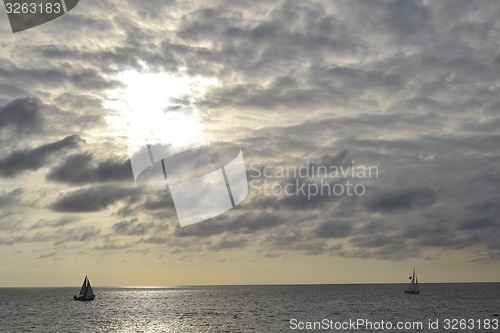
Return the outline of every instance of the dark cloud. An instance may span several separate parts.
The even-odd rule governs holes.
[[[23,189],[19,188],[8,192],[3,191],[5,192],[0,193],[0,208],[3,207],[7,207],[18,203],[20,197],[24,191]]]
[[[143,5],[139,4],[132,0],[125,1],[136,11],[139,16],[145,20],[156,20],[163,21],[165,17],[168,13],[170,11],[174,8],[176,4],[176,0],[169,0],[158,2],[150,2]]]
[[[435,203],[437,199],[437,195],[435,191],[429,187],[419,187],[419,188],[397,189],[399,190],[381,191],[376,193],[369,199],[366,205],[368,209],[373,211],[388,212],[400,210],[404,210],[429,207]]]
[[[60,151],[67,148],[76,148],[81,142],[85,142],[77,135],[71,135],[59,141],[33,148],[26,148],[28,149],[14,151],[10,153],[5,157],[0,160],[0,176],[5,177],[11,177],[28,170],[37,170],[47,164],[50,158]]]
[[[58,229],[51,238],[55,241],[54,245],[59,245],[63,244],[67,242],[87,242],[94,241],[101,232],[98,228],[91,226],[84,226],[82,227],[77,227],[69,229]]]
[[[239,233],[250,234],[262,230],[274,228],[287,222],[287,218],[286,216],[273,213],[257,212],[247,212],[234,216],[223,215],[218,222],[215,218],[205,222],[192,225],[185,227],[181,227],[177,226],[175,230],[175,236],[180,237],[187,237],[191,236],[202,237],[206,237],[226,233]]]
[[[80,218],[72,216],[67,216],[54,220],[46,221],[48,220],[41,220],[38,222],[30,226],[30,230],[40,229],[46,227],[57,228],[61,228],[69,225],[74,224],[79,221],[80,221]]]
[[[37,82],[43,81],[46,84],[60,87],[66,85],[69,87],[90,91],[100,91],[115,87],[118,83],[105,76],[94,68],[88,68],[72,69],[68,66],[46,67],[46,64],[35,67],[28,66],[21,69],[15,65],[9,68],[0,68],[0,76],[7,80],[25,81],[29,87],[35,86]]]
[[[53,211],[64,212],[93,212],[103,210],[121,200],[137,201],[141,191],[137,188],[132,188],[109,185],[101,185],[77,190],[75,191],[60,195],[57,201],[50,206]]]
[[[375,70],[368,70],[360,68],[340,66],[324,67],[319,67],[313,66],[310,70],[310,80],[313,85],[317,85],[340,91],[344,93],[350,90],[356,94],[362,94],[372,91],[392,92],[394,93],[405,88],[405,80],[397,75]]]
[[[0,139],[5,140],[2,148],[18,148],[27,142],[31,142],[44,136],[44,141],[48,137],[66,136],[72,133],[79,133],[81,136],[85,130],[90,128],[105,125],[102,111],[102,101],[88,96],[76,93],[65,92],[48,102],[43,102],[38,98],[33,96],[15,99],[2,108],[0,105]],[[23,95],[30,95],[26,93]]]
[[[63,217],[57,220],[50,223],[51,226],[54,227],[61,227],[69,225],[77,222],[80,221],[80,218],[72,216],[66,216],[68,217]]]
[[[389,223],[386,221],[379,220],[376,220],[363,223],[362,223],[356,227],[356,234],[367,235],[372,235],[377,234],[386,233],[392,230],[394,230],[394,226],[393,226]]]
[[[248,242],[248,240],[244,238],[236,239],[229,239],[226,237],[222,239],[213,244],[210,248],[213,250],[217,250],[236,249],[242,249],[245,247]]]
[[[212,90],[211,94],[207,95],[205,100],[201,105],[208,107],[235,106],[247,108],[277,109],[278,107],[282,107],[300,109],[314,105],[325,104],[343,99],[342,96],[334,91],[324,92],[312,89],[280,89],[273,87],[263,87],[259,85],[243,84],[228,87],[217,89]]]
[[[500,169],[496,166],[492,167],[489,167],[478,172],[472,179],[472,181],[476,182],[480,182],[484,184],[497,186],[500,185]]]
[[[492,219],[488,217],[475,217],[477,218],[473,218],[463,221],[460,225],[460,229],[469,230],[479,229],[483,229],[495,226],[496,224],[495,220]]]
[[[46,178],[50,180],[72,184],[82,184],[98,182],[120,181],[133,180],[131,165],[129,160],[124,160],[109,159],[99,162],[95,162],[91,153],[83,153],[81,154],[71,155],[64,160],[63,164],[50,170]]]
[[[43,119],[40,111],[42,104],[37,98],[30,97],[16,99],[3,107],[0,107],[0,130],[7,128],[11,128],[18,133],[22,133],[24,134],[39,130],[42,126]]]
[[[385,26],[387,32],[397,36],[398,40],[397,41],[414,37],[419,38],[426,32],[430,30],[432,25],[431,21],[432,17],[429,9],[421,0],[412,0],[394,1],[387,1],[380,6],[373,6],[372,9],[378,8],[381,14],[379,22]]]
[[[164,191],[161,191],[158,193],[151,195],[150,194],[144,202],[143,201],[143,206],[145,210],[152,211],[156,211],[160,210],[169,209],[174,205],[172,197],[168,188]]]
[[[163,237],[153,236],[151,237],[143,238],[137,242],[139,243],[154,244],[159,245],[167,243],[170,240],[166,237]]]
[[[324,239],[318,240],[316,238],[312,238],[296,229],[285,228],[273,233],[267,235],[261,243],[264,248],[275,251],[275,250],[286,251],[294,251],[301,252],[306,255],[314,255],[331,254],[344,246],[341,242],[333,245],[327,244]]]
[[[351,221],[333,220],[331,221],[326,221],[321,224],[314,232],[314,236],[321,238],[342,238],[350,235],[353,229],[353,225]]]
[[[500,216],[500,198],[496,197],[492,197],[490,198],[486,198],[485,200],[472,203],[467,208],[474,212],[481,214],[488,214],[491,216]]]
[[[43,243],[54,242],[54,246],[58,246],[68,242],[88,242],[96,240],[101,231],[100,229],[92,226],[81,226],[68,229],[66,228],[58,228],[47,232],[45,231],[38,231],[34,233],[27,233],[7,236],[0,239],[0,245],[11,245],[19,243]]]
[[[29,96],[30,94],[29,92],[22,88],[17,86],[15,83],[11,82],[7,82],[5,83],[0,83],[0,105],[4,105],[8,104],[12,101],[12,97],[21,96]]]
[[[152,223],[139,223],[137,217],[128,221],[121,221],[113,225],[113,229],[116,234],[123,235],[138,235],[142,236],[149,232],[156,225]]]
[[[329,98],[328,94],[305,87],[286,86],[293,91],[287,91],[284,85],[272,84],[261,85],[262,81],[269,83],[283,77],[293,77],[292,81],[303,81],[302,66],[308,67],[312,63],[322,63],[325,57],[342,58],[365,52],[367,44],[361,39],[351,35],[345,25],[319,4],[309,2],[277,1],[255,3],[253,7],[226,4],[222,6],[208,5],[184,15],[176,32],[183,47],[164,42],[163,51],[178,55],[181,63],[189,64],[188,69],[194,73],[203,73],[209,75],[216,75],[220,78],[245,78],[236,85],[230,85],[230,79],[226,82],[228,89],[222,88],[215,96],[205,99],[211,105],[223,105],[223,98],[242,106],[283,106],[296,107],[288,98],[300,104],[312,106],[312,101],[333,101],[334,97]],[[243,87],[246,95],[242,95],[243,102],[238,102],[236,95]],[[255,77],[263,80],[255,85],[245,85],[246,81],[255,81]],[[211,45],[204,47],[188,47],[194,44]],[[274,94],[277,102],[273,102],[271,95]],[[255,97],[255,105],[251,100]]]
[[[132,247],[133,245],[126,243],[128,244],[118,244],[113,243],[109,244],[107,244],[95,246],[94,245],[93,249],[99,251],[111,251],[122,250],[127,249]]]
[[[379,234],[370,235],[359,237],[355,237],[350,240],[350,243],[358,247],[367,248],[377,248],[386,246],[391,244],[404,242],[404,240],[401,240],[398,236],[394,235]]]

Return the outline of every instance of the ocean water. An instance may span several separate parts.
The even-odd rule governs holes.
[[[500,317],[500,283],[492,284],[421,284],[421,295],[404,295],[405,285],[312,285],[188,287],[154,289],[94,288],[96,299],[91,302],[76,302],[72,298],[79,288],[0,288],[0,332],[260,332],[264,333],[271,332],[500,332],[500,327],[494,328]],[[422,328],[399,329],[375,326],[382,321],[393,324],[400,323],[422,322]],[[457,329],[445,328],[445,320],[452,318],[470,320],[467,328],[460,329],[458,320]],[[332,322],[345,323],[363,319],[372,326],[345,327],[336,329]],[[298,328],[314,325],[314,321],[333,325],[328,327],[309,326],[310,330]],[[428,321],[438,321],[439,329],[428,328]],[[487,320],[491,320],[489,328],[484,327]]]

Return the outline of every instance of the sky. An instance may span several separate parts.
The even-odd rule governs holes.
[[[86,274],[95,286],[158,286],[220,284],[330,283],[405,283],[415,266],[420,282],[500,281],[500,22],[500,3],[486,0],[420,1],[298,1],[286,0],[182,1],[82,0],[70,13],[27,31],[12,33],[6,13],[0,14],[0,275],[0,286],[78,286]],[[207,142],[229,142],[240,146],[245,163],[249,192],[243,202],[227,212],[197,224],[181,227],[169,187],[153,188],[135,183],[130,160],[131,126],[146,131],[168,129],[171,146],[180,145],[188,134],[201,130]],[[192,113],[180,126],[170,126],[164,116],[190,109]],[[316,189],[347,189],[349,183],[358,193],[315,193]],[[329,173],[313,173],[321,167]],[[293,172],[306,169],[306,175]]]

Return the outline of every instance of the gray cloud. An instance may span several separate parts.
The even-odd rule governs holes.
[[[211,246],[211,250],[216,250],[237,249],[243,249],[246,245],[248,241],[248,240],[243,238],[237,239],[228,239],[227,237],[220,240]]]
[[[54,242],[54,246],[58,246],[70,242],[88,242],[96,240],[102,230],[93,226],[80,226],[68,229],[66,228],[60,228],[50,231],[38,231],[34,233],[27,233],[1,237],[0,240],[0,245],[13,245],[19,243],[43,243]]]
[[[475,217],[477,218],[472,218],[462,222],[460,225],[460,229],[468,230],[481,229],[492,227],[496,225],[496,221],[488,217]]]
[[[158,245],[167,243],[170,240],[166,237],[150,236],[152,237],[142,238],[142,239],[137,242],[139,243],[154,244]]]
[[[314,233],[316,237],[325,238],[342,238],[350,235],[353,229],[353,224],[349,221],[334,220],[332,221],[325,221],[316,229]]]
[[[19,199],[22,194],[24,190],[20,188],[7,192],[3,191],[5,192],[0,193],[0,207],[7,207],[11,205],[17,204],[19,203]]]
[[[107,244],[95,246],[94,245],[93,249],[99,251],[114,251],[127,249],[132,247],[133,245],[126,243],[128,244],[117,244],[113,243],[111,244]]]
[[[41,220],[34,224],[29,227],[30,230],[40,229],[46,227],[57,228],[61,228],[69,225],[74,224],[79,221],[80,221],[80,218],[73,216],[66,216],[55,220],[51,220],[49,221],[45,220]]]
[[[322,239],[318,240],[316,237],[312,238],[296,229],[288,228],[284,228],[274,233],[266,235],[266,236],[261,242],[261,246],[271,251],[278,250],[288,252],[288,251],[301,252],[306,255],[320,255],[337,253],[339,249],[343,248],[343,243],[337,243],[332,245],[328,244]]]
[[[51,169],[47,176],[47,179],[71,184],[82,184],[98,182],[119,181],[133,180],[131,165],[128,159],[124,161],[113,159],[109,159],[99,162],[95,162],[91,153],[82,153],[67,157],[61,165]]]
[[[113,88],[117,83],[104,76],[94,68],[71,70],[65,66],[61,66],[56,68],[52,67],[46,67],[42,66],[33,68],[34,67],[20,68],[14,65],[13,67],[7,69],[5,68],[0,68],[0,74],[4,79],[9,80],[16,79],[14,80],[28,82],[32,85],[37,81],[42,81],[48,84],[57,85],[61,86],[66,84],[72,87],[89,91],[96,91]]]
[[[170,193],[168,189],[165,191],[161,191],[158,193],[151,195],[150,194],[144,202],[143,201],[143,206],[145,210],[151,211],[155,211],[168,209],[174,205],[173,200]]]
[[[404,240],[402,240],[396,236],[391,236],[384,234],[380,234],[376,235],[372,235],[359,237],[355,237],[350,240],[351,243],[359,247],[365,248],[377,248],[386,246],[391,244],[398,243],[404,243]]]
[[[50,223],[51,226],[54,227],[61,227],[69,225],[77,222],[80,221],[80,218],[72,216],[66,216],[68,217],[63,217],[57,220]]]
[[[190,237],[188,236],[205,237],[221,234],[226,232],[235,233],[243,233],[250,234],[262,230],[274,228],[287,222],[287,218],[285,216],[274,213],[263,213],[245,212],[242,214],[238,214],[235,216],[230,217],[226,215],[220,218],[220,220],[214,219],[201,223],[182,228],[177,226],[175,230],[175,236],[180,237]]]
[[[144,235],[156,225],[152,223],[139,223],[137,217],[128,221],[121,221],[113,225],[113,229],[116,234],[123,235],[131,235],[140,236]]]
[[[491,216],[500,216],[500,198],[496,197],[491,197],[493,198],[487,198],[481,201],[476,202],[469,205],[468,206],[467,208],[474,212],[482,214],[488,214]]]
[[[16,99],[3,107],[0,107],[0,130],[7,128],[10,128],[18,132],[25,134],[41,129],[43,119],[40,111],[41,103],[38,99],[30,97]]]
[[[413,188],[393,190],[374,193],[367,203],[367,208],[373,211],[389,212],[397,210],[417,208],[424,208],[433,205],[436,201],[436,192],[432,189],[428,187],[422,187],[418,188]]]
[[[61,195],[50,207],[53,211],[64,212],[93,212],[103,210],[121,200],[125,200],[125,199],[134,201],[138,199],[141,191],[137,188],[131,188],[112,185],[101,185],[77,190]]]
[[[7,177],[11,177],[28,170],[36,170],[44,166],[53,155],[64,149],[77,147],[83,140],[77,135],[71,135],[59,141],[39,146],[35,148],[29,148],[12,152],[0,160],[0,176]]]
[[[84,242],[91,241],[95,240],[100,233],[100,229],[96,228],[92,226],[85,226],[83,227],[77,227],[69,229],[59,229],[55,232],[53,236],[52,236],[55,241],[54,245],[59,245],[63,244],[67,242]]]

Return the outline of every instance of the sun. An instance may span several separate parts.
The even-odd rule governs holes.
[[[205,93],[207,88],[217,84],[217,80],[209,78],[183,76],[170,73],[131,70],[122,72],[116,76],[116,80],[122,83],[121,87],[108,92],[108,99],[104,106],[111,111],[111,115],[107,119],[112,131],[128,138],[129,153],[147,145],[161,144],[170,146],[173,152],[180,151],[205,144],[206,142],[198,111],[192,102]]]

